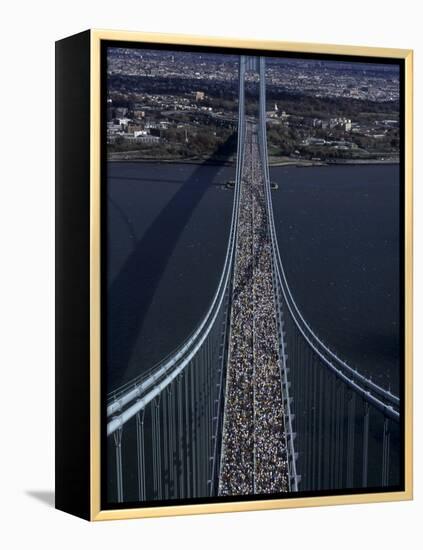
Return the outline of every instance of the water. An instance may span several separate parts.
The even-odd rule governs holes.
[[[222,184],[234,177],[234,168],[208,165],[129,163],[110,163],[108,169],[108,271],[107,275],[108,297],[108,389],[111,390],[151,367],[178,346],[194,330],[209,307],[219,280],[225,257],[232,210],[233,191],[222,189]]]
[[[276,228],[282,257],[291,289],[300,309],[316,333],[344,359],[382,384],[398,391],[400,346],[399,341],[400,278],[399,205],[399,169],[397,165],[350,166],[312,168],[276,167],[271,169],[271,179],[279,183],[279,190],[272,192]],[[108,298],[108,389],[111,390],[152,366],[179,345],[195,328],[207,309],[217,286],[224,260],[232,209],[233,192],[222,189],[221,184],[234,177],[234,168],[205,165],[130,163],[108,163],[108,259],[107,276]]]
[[[272,193],[280,252],[289,283],[298,306],[313,329],[338,355],[362,372],[371,376],[379,383],[398,392],[400,351],[400,308],[399,165],[351,166],[300,168],[271,168],[271,178],[279,184],[279,190]]]

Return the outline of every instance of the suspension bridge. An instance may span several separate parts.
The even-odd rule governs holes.
[[[107,433],[109,452],[107,475],[111,501],[126,502],[305,492],[389,487],[400,483],[400,399],[389,390],[380,386],[343,360],[319,338],[302,314],[289,287],[278,245],[273,215],[266,137],[266,89],[264,57],[241,56],[239,64],[239,100],[236,174],[232,214],[226,255],[220,279],[208,311],[190,336],[172,353],[155,366],[109,394],[107,404]],[[257,81],[257,107],[254,116],[246,115],[245,82],[250,75]]]

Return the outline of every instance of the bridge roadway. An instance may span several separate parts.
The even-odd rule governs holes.
[[[230,331],[219,484],[219,495],[241,495],[282,492],[289,491],[282,393],[281,387],[275,293],[272,271],[271,245],[268,228],[268,217],[265,203],[264,174],[259,152],[257,124],[246,121],[244,159],[242,170],[241,189],[230,319]]]

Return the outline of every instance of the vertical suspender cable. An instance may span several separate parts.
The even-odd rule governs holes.
[[[140,501],[146,500],[145,481],[145,471],[144,430],[144,417],[145,411],[144,409],[137,413],[136,418],[137,442],[137,455],[138,477],[138,497]]]
[[[114,433],[115,454],[116,468],[117,492],[117,502],[123,502],[123,483],[122,460],[122,427],[119,427]]]
[[[368,403],[364,401],[364,408],[363,431],[363,453],[362,476],[362,486],[363,488],[367,487],[368,479],[368,449],[369,427],[369,416],[370,412]]]

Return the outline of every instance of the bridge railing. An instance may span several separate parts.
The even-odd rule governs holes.
[[[301,477],[301,490],[342,488],[395,485],[399,482],[400,416],[400,399],[390,391],[381,387],[345,362],[318,337],[302,315],[295,301],[287,280],[281,257],[274,223],[267,151],[265,93],[265,69],[264,58],[260,60],[260,145],[262,158],[265,168],[267,205],[280,307],[282,334],[282,352],[286,397],[291,406],[287,413],[288,436],[295,444],[294,456],[298,458],[296,462],[297,470]]]
[[[220,454],[220,441],[225,377],[226,337],[231,291],[231,281],[239,204],[239,194],[245,126],[244,117],[244,82],[245,59],[241,56],[239,72],[239,104],[236,179],[232,214],[226,255],[218,287],[208,310],[196,329],[177,349],[158,364],[110,393],[107,402],[107,424],[106,431],[109,438],[108,486],[112,499],[120,502],[213,496],[217,485],[216,478]],[[152,455],[147,461],[147,452]]]
[[[289,369],[287,363],[287,353],[284,329],[282,298],[278,277],[277,269],[276,254],[277,245],[273,228],[273,211],[271,202],[267,144],[266,117],[265,64],[264,57],[260,57],[259,62],[260,84],[259,107],[259,130],[258,135],[261,158],[265,180],[265,193],[272,249],[272,261],[273,279],[275,285],[277,306],[279,315],[278,322],[279,333],[280,357],[281,381],[284,410],[284,415],[285,433],[289,473],[290,491],[294,492],[298,491],[298,487],[302,477],[297,473],[297,459],[298,455],[295,442],[296,434],[294,427],[294,415],[292,409],[293,401],[291,395],[289,376]]]

